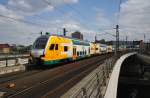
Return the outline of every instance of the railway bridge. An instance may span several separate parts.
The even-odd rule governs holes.
[[[135,53],[129,53],[124,55],[117,59],[117,60],[114,65],[114,67],[110,60],[106,61],[105,65],[94,71],[82,81],[75,86],[69,91],[60,98],[150,98],[150,93],[149,95],[150,87],[150,63],[150,57],[134,52]],[[73,91],[79,89],[78,92],[74,93]],[[85,81],[85,85],[83,85],[84,83]]]
[[[84,59],[76,62],[66,63],[61,65],[57,65],[57,67],[43,68],[32,68],[28,70],[24,67],[21,69],[21,72],[18,72],[6,74],[0,76],[0,96],[6,98],[140,98],[144,96],[144,98],[150,98],[148,92],[150,89],[150,65],[149,67],[150,61],[150,57],[142,54],[138,54],[137,52],[132,52],[130,53],[122,54],[119,56],[114,56],[110,54],[97,56],[89,58]],[[18,68],[19,65],[15,66],[6,66],[8,70]],[[23,58],[19,62],[22,66],[24,65]],[[141,90],[145,89],[146,91]],[[0,72],[3,73],[5,72]]]

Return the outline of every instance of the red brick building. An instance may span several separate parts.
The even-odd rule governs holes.
[[[10,53],[10,48],[9,44],[0,44],[0,53]]]

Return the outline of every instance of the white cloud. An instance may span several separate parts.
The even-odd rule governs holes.
[[[3,5],[0,4],[0,14],[5,16],[17,19],[23,18],[23,16],[18,15],[14,12],[11,10],[7,9],[7,7]]]
[[[50,10],[49,11],[53,10],[53,6],[51,4],[51,6],[44,2],[42,1],[44,0],[9,0],[7,6],[8,8],[15,12],[19,14],[26,15],[32,15],[46,10],[46,11]]]
[[[79,29],[79,23],[73,20],[70,19],[69,20],[67,15],[62,15],[62,20],[59,19],[59,17],[56,17],[50,18],[45,21],[41,21],[40,23],[48,25],[46,26],[48,27],[43,27],[36,25],[34,25],[26,23],[15,21],[13,19],[9,19],[2,17],[0,17],[0,43],[5,43],[5,42],[9,43],[24,44],[32,44],[36,37],[37,38],[39,35],[40,31],[47,32],[52,32],[54,33],[61,32],[64,30],[61,28],[65,27],[69,30],[73,31],[77,29]],[[12,13],[12,15],[17,15],[14,13]],[[5,10],[6,12],[10,10]]]
[[[46,32],[51,32],[56,33],[58,30],[58,32],[62,30],[62,25],[68,28],[73,27],[70,29],[75,29],[79,28],[77,23],[74,21],[70,19],[68,21],[68,14],[64,15],[61,16],[62,19],[64,16],[64,20],[60,19],[60,17],[50,17],[50,18],[45,20],[41,19],[37,21],[39,25],[40,24],[45,24],[48,26],[46,27],[42,27],[37,25],[27,24],[29,23],[18,22],[17,19],[20,19],[24,21],[25,21],[26,16],[34,16],[34,14],[39,14],[45,11],[45,12],[54,10],[54,4],[56,8],[57,7],[61,5],[63,5],[67,3],[76,3],[79,1],[77,0],[46,0],[52,3],[52,6],[49,5],[41,0],[8,0],[8,4],[4,5],[0,4],[0,15],[3,15],[8,17],[4,17],[0,16],[0,43],[4,43],[6,42],[10,43],[23,44],[32,44],[32,43],[37,36],[39,36],[39,32],[41,31]],[[36,21],[35,21],[32,23],[36,23]],[[61,26],[61,30],[59,29]],[[33,21],[29,20],[26,20],[29,21]],[[15,18],[13,19],[10,18]]]
[[[67,3],[78,3],[79,0],[64,0],[64,2]],[[62,1],[63,1],[63,0],[62,0]]]
[[[67,22],[62,25],[62,28],[67,28],[71,30],[79,30],[80,28],[80,24],[74,21],[69,21],[71,22]]]
[[[67,29],[69,35],[73,32],[77,30],[81,31],[83,33],[84,37],[84,39],[91,41],[93,41],[96,34],[97,33],[104,33],[105,31],[110,32],[112,32],[113,26],[110,20],[105,15],[104,11],[103,11],[100,9],[96,9],[96,15],[92,22],[87,20],[89,22],[84,23],[84,21],[81,23],[80,19],[74,19],[72,18],[74,14],[71,12],[66,13],[63,15],[55,17],[50,17],[44,21],[41,19],[33,22],[35,23],[37,22],[41,24],[45,24],[49,27],[45,27],[35,26],[29,24],[18,22],[0,17],[0,21],[4,22],[2,23],[0,23],[0,28],[1,32],[0,33],[2,37],[0,38],[0,42],[5,42],[21,44],[32,44],[32,43],[37,36],[39,36],[39,32],[41,31],[46,32],[54,32],[52,33],[62,32],[64,27]],[[2,5],[0,7],[0,12],[5,15],[9,15],[9,17],[12,17],[17,19],[19,18],[23,19],[27,17],[25,16],[34,16],[34,14],[36,14],[40,15],[41,12],[46,11],[46,12],[49,11],[55,10],[55,7],[58,7],[67,3],[70,4],[78,3],[78,0],[46,0],[50,2],[51,2],[52,6],[50,6],[42,0],[18,0],[9,0],[8,4],[6,6]],[[105,35],[103,36],[98,36],[99,39],[105,38],[109,40],[114,39],[109,35]],[[110,29],[112,30],[108,30],[108,28]]]
[[[20,14],[27,15],[31,15],[36,14],[40,12],[46,11],[50,11],[55,10],[53,9],[62,5],[64,5],[68,3],[76,3],[79,1],[77,0],[9,0],[8,2],[8,6],[7,4],[8,8],[9,8],[16,12],[18,12]]]
[[[96,8],[94,7],[94,9],[96,13],[96,16],[95,16],[95,21],[93,25],[95,25],[95,27],[97,27],[98,30],[100,30],[101,32],[103,32],[111,29],[112,30],[114,25],[113,25],[112,20],[108,18],[108,16],[106,16],[105,11],[100,8]],[[93,27],[94,27],[94,26]]]
[[[146,37],[150,37],[150,18],[149,20],[150,14],[150,0],[129,0],[121,4],[120,22],[121,28],[123,32],[129,32],[127,33],[131,39],[143,39],[143,35],[144,33],[148,36]]]
[[[8,5],[17,7],[18,6],[19,6],[26,9],[31,9],[32,8],[30,4],[29,6],[28,2],[27,4],[26,1],[22,0],[17,1],[19,0],[9,0]]]

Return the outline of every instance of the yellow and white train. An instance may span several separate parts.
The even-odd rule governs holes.
[[[57,35],[43,35],[39,37],[38,37],[35,42],[34,41],[33,47],[30,54],[31,56],[30,61],[33,63],[40,63],[44,65],[47,65],[56,64],[60,62],[76,60],[83,58],[88,57],[92,55],[98,54],[107,53],[107,45],[98,44],[85,41],[68,37]]]

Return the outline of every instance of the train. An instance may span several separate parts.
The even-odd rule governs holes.
[[[30,53],[30,63],[37,64],[48,65],[52,65],[57,64],[61,62],[65,62],[74,61],[85,58],[95,55],[103,54],[108,53],[114,52],[113,51],[112,45],[109,45],[109,46],[105,44],[96,43],[87,41],[80,40],[75,38],[68,37],[60,35],[51,35],[45,34],[47,35],[42,35],[36,39],[34,43]]]

